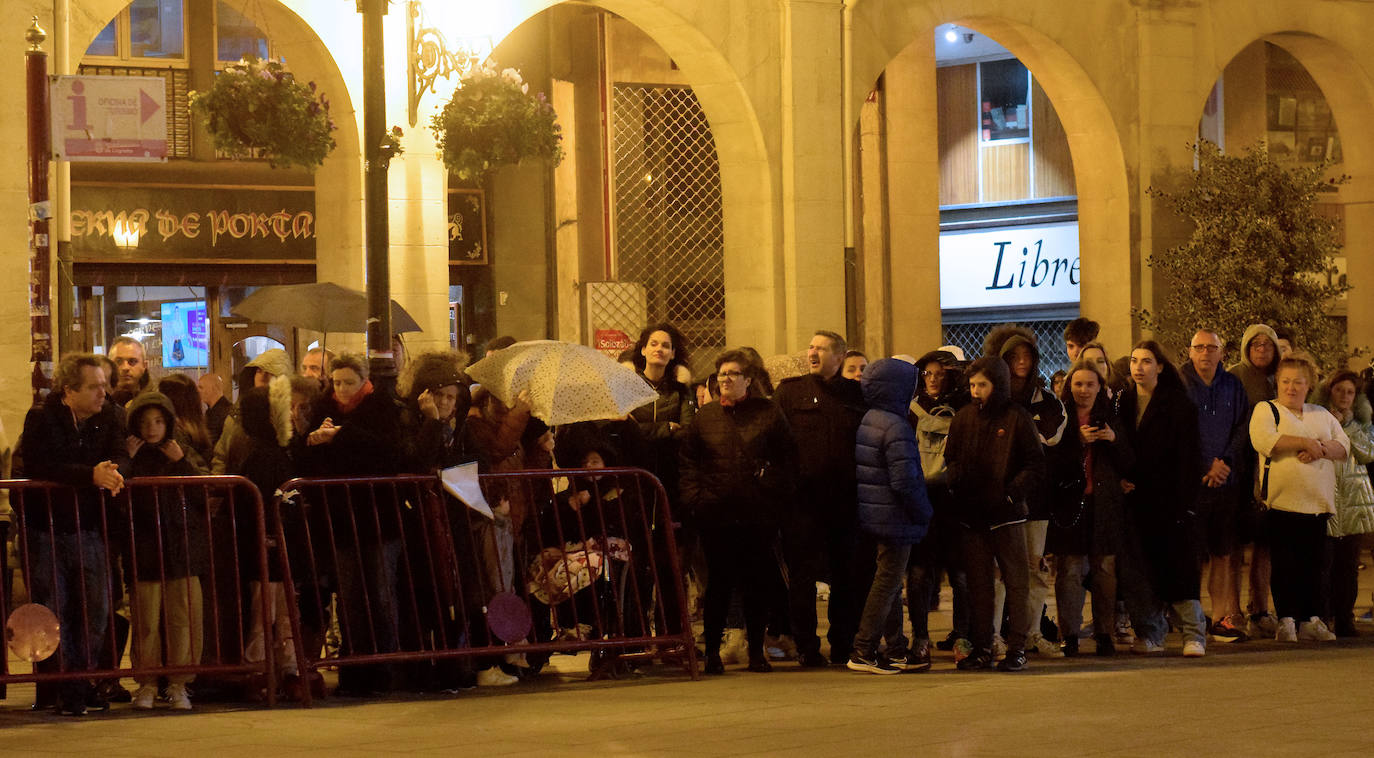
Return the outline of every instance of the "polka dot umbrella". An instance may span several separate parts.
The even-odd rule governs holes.
[[[622,418],[632,410],[655,400],[658,396],[654,389],[632,369],[589,347],[567,342],[543,340],[521,342],[487,356],[467,369],[467,374],[510,406],[522,391],[528,390],[533,415],[552,426],[584,421]]]

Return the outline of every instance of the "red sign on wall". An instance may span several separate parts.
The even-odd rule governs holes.
[[[614,329],[597,329],[594,333],[594,349],[602,351],[609,351],[618,353],[633,347],[635,342],[623,331]]]

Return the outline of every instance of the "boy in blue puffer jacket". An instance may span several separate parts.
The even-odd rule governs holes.
[[[908,405],[914,395],[918,373],[915,366],[901,359],[879,359],[866,368],[861,380],[862,391],[869,408],[857,432],[856,447],[858,514],[860,527],[877,539],[876,569],[847,667],[851,670],[879,674],[892,674],[929,669],[929,659],[910,654],[899,624],[889,639],[885,658],[877,653],[879,639],[900,589],[912,546],[924,537],[932,516],[932,508],[927,495],[915,433],[907,418]]]

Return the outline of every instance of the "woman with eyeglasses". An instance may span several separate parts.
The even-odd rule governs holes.
[[[738,584],[742,589],[747,628],[749,671],[771,671],[763,646],[771,580],[775,572],[773,549],[783,508],[791,496],[791,485],[796,475],[796,450],[785,418],[774,402],[751,394],[752,379],[748,355],[732,349],[715,360],[720,400],[699,409],[680,449],[680,496],[684,507],[692,514],[698,527],[708,569],[705,603],[706,674],[721,674],[724,670],[720,650],[732,589]]]

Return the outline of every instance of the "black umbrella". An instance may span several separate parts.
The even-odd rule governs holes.
[[[258,289],[234,307],[233,312],[237,316],[261,322],[325,332],[361,333],[366,331],[368,312],[366,294],[329,282],[265,286]],[[412,317],[394,299],[391,303],[392,333],[418,332],[422,330]]]

